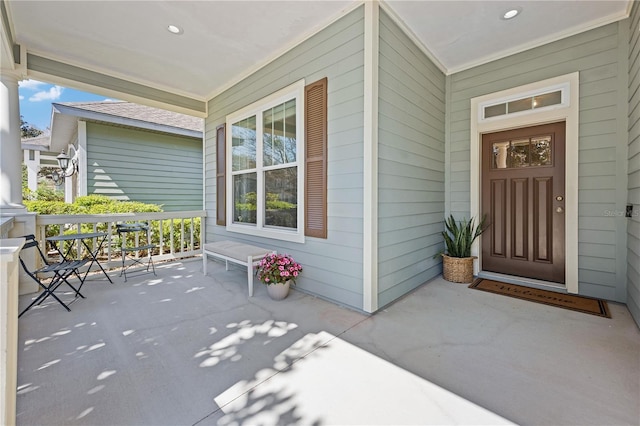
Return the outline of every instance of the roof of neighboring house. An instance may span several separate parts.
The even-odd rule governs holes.
[[[21,146],[23,150],[28,149],[40,151],[48,151],[50,147],[50,141],[51,137],[49,133],[44,133],[36,137],[26,138],[21,138]]]
[[[142,121],[199,132],[203,132],[204,123],[204,119],[170,111],[133,103],[124,101],[96,101],[92,102],[62,102],[52,104],[56,106],[62,105],[79,110],[89,111],[110,116]]]
[[[204,119],[170,111],[124,101],[93,101],[91,102],[66,102],[52,103],[51,145],[53,150],[65,149],[77,132],[77,124],[79,119],[101,122],[183,136],[202,138],[204,126]]]

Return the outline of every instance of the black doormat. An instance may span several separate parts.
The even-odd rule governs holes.
[[[468,287],[475,289],[535,302],[567,309],[608,318],[611,318],[607,303],[603,300],[581,296],[573,295],[517,285],[484,279],[477,279]]]

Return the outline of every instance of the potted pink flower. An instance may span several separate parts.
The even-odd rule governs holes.
[[[260,262],[257,268],[257,278],[267,286],[267,291],[270,297],[275,300],[280,300],[287,297],[291,283],[295,284],[295,280],[302,271],[301,265],[294,260],[290,255],[272,253],[265,256]]]

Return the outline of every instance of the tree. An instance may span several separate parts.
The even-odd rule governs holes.
[[[23,116],[20,116],[21,126],[20,124],[21,130],[21,138],[29,138],[36,137],[42,134],[43,132],[34,126],[30,124],[24,120]]]

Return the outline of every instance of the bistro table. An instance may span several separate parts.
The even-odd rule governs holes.
[[[76,240],[81,241],[83,246],[85,247],[91,261],[83,277],[78,276],[81,282],[80,287],[82,285],[94,263],[98,265],[98,266],[109,282],[113,284],[113,282],[104,269],[98,260],[97,256],[107,236],[107,233],[101,232],[93,232],[91,233],[79,233],[53,236],[45,239],[51,242],[54,247],[66,262],[73,247],[71,244],[65,253],[64,250],[64,242]],[[86,241],[92,239],[96,239],[97,243],[95,247],[93,251]]]

